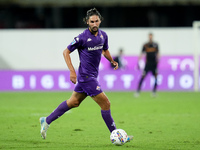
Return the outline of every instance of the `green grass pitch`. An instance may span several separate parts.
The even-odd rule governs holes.
[[[63,101],[69,98],[72,92],[6,92],[0,94],[0,149],[23,150],[21,149],[59,150],[65,149],[70,150],[120,150],[124,149],[129,150],[200,150],[200,92],[158,92],[158,96],[154,98],[151,97],[149,92],[142,92],[139,98],[133,97],[133,92],[105,92],[110,100],[111,102],[111,112],[117,126],[117,128],[122,128],[129,134],[134,136],[134,140],[122,146],[114,146],[110,141],[110,134],[101,116],[100,109],[98,105],[88,96],[79,107],[71,110],[52,123],[47,133],[47,139],[43,140],[40,135],[40,129],[39,118],[42,116],[47,116]]]

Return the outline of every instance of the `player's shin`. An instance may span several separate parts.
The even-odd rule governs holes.
[[[109,110],[101,110],[102,117],[104,120],[107,126],[110,131],[111,132],[116,129],[116,126],[114,121],[111,115],[111,111]]]
[[[70,109],[67,104],[66,101],[64,101],[52,112],[46,119],[47,124],[49,124],[53,121],[60,117],[61,116],[67,111]]]
[[[144,77],[141,77],[141,78],[138,85],[137,92],[139,93],[141,89],[142,84],[144,80]]]
[[[154,82],[153,92],[155,93],[157,89],[157,78],[155,78],[155,84]]]

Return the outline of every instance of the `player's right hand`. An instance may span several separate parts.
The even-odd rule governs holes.
[[[77,77],[76,72],[72,71],[70,71],[70,81],[75,84],[76,84],[77,80]]]

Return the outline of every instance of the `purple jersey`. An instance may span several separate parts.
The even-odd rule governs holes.
[[[79,82],[83,82],[88,80],[88,78],[93,77],[97,78],[99,69],[99,65],[101,58],[102,50],[107,50],[108,48],[108,39],[107,34],[103,31],[99,29],[98,31],[98,35],[96,36],[92,34],[89,30],[90,29],[85,29],[84,32],[75,37],[73,41],[67,48],[72,52],[76,49],[78,50],[80,62],[78,73],[78,80]]]

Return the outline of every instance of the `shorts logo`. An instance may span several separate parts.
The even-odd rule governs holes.
[[[97,85],[96,90],[100,91],[100,89],[101,89],[99,85],[98,87]]]

